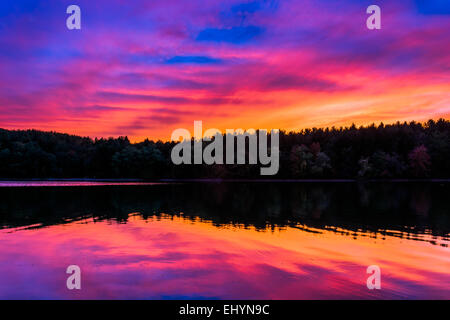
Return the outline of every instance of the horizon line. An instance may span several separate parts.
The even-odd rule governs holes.
[[[259,129],[247,128],[248,129],[237,128],[231,130],[237,130],[241,129],[245,131],[252,130],[256,131],[261,130],[271,131],[272,130],[279,130],[280,133],[289,134],[301,134],[308,130],[312,131],[313,130],[348,130],[353,128],[360,129],[366,129],[372,127],[376,127],[376,128],[388,126],[417,124],[422,126],[426,126],[431,121],[436,123],[441,121],[450,122],[450,118],[439,117],[435,119],[431,118],[425,121],[418,121],[414,120],[406,121],[407,120],[402,121],[398,120],[394,122],[385,123],[384,121],[375,122],[365,125],[357,125],[354,123],[348,126],[326,126],[310,127],[288,131],[287,129],[278,129],[274,128],[270,129],[257,128]],[[95,136],[88,136],[65,132],[62,132],[54,130],[45,130],[33,128],[23,129],[11,129],[0,127],[0,130],[20,132],[35,131],[45,133],[51,133],[72,136],[93,140],[104,140],[124,138],[128,139],[133,144],[138,144],[146,141],[155,142],[161,142],[165,143],[170,142],[177,142],[169,139],[165,140],[160,139],[154,140],[148,137],[140,141],[131,141],[128,135],[104,136],[99,137]]]

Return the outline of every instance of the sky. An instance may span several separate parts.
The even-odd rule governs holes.
[[[450,118],[450,0],[400,0],[396,1],[334,0],[268,0],[264,1],[222,0],[133,0],[1,0],[0,5],[0,129],[38,129],[94,137],[127,136],[133,141],[141,141],[146,138],[169,140],[174,129],[185,128],[193,132],[193,120],[202,120],[204,129],[215,128],[220,130],[241,128],[298,130],[303,128],[360,125],[373,123]],[[66,26],[67,6],[77,4],[81,10],[81,30],[69,30]],[[373,3],[381,7],[381,30],[368,30],[366,8]]]

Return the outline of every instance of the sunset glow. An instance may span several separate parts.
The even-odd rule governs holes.
[[[253,128],[297,130],[308,127],[344,126],[352,124],[365,125],[372,123],[448,118],[450,114],[450,62],[448,34],[450,27],[449,6],[438,1],[378,1],[382,11],[382,30],[368,30],[366,25],[368,1],[225,1],[133,1],[133,6],[127,6],[121,1],[78,1],[82,14],[82,30],[69,30],[65,27],[67,1],[13,1],[0,3],[0,127],[8,129],[42,129],[93,137],[128,136],[135,142],[146,138],[168,140],[172,131],[177,128],[192,128],[194,120],[202,120],[206,128]],[[440,3],[439,11],[434,9],[433,2]]]
[[[283,229],[272,232],[258,232],[252,228],[223,227],[219,229],[206,222],[185,220],[181,218],[165,217],[143,221],[139,216],[130,218],[124,231],[124,225],[101,222],[86,221],[36,230],[1,230],[0,236],[5,232],[13,232],[7,241],[9,249],[5,249],[0,261],[16,261],[0,270],[4,274],[13,274],[12,270],[20,265],[30,275],[27,279],[11,276],[6,280],[6,285],[16,283],[16,292],[9,292],[10,297],[19,294],[33,297],[35,293],[31,290],[24,293],[22,281],[40,279],[35,285],[54,289],[52,298],[75,298],[91,299],[100,295],[113,299],[119,296],[130,298],[146,296],[150,298],[175,297],[212,297],[220,289],[219,298],[260,299],[281,299],[344,298],[353,295],[368,298],[400,298],[410,295],[424,294],[437,298],[446,296],[446,291],[441,291],[440,284],[448,279],[446,272],[450,262],[446,254],[447,248],[424,242],[388,237],[388,241],[361,233],[358,241],[329,231],[306,228],[308,232],[291,228]],[[54,263],[55,269],[75,261],[89,274],[84,291],[74,293],[58,287],[57,283],[63,281],[64,274],[47,268],[48,263]],[[383,292],[370,294],[360,284],[365,282],[365,266],[376,263],[384,268]],[[135,286],[126,284],[119,279],[129,279],[134,278]],[[420,264],[414,263],[423,257],[434,263]],[[70,244],[75,249],[69,252],[64,247]],[[219,255],[221,259],[220,265],[215,262]],[[15,247],[23,248],[19,255]]]

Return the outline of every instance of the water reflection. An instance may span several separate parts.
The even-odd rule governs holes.
[[[0,227],[45,226],[91,217],[96,221],[107,219],[126,223],[130,212],[138,212],[145,218],[163,213],[176,216],[181,214],[186,218],[210,221],[216,226],[229,225],[252,226],[259,230],[279,228],[302,225],[323,229],[334,230],[338,228],[359,232],[374,232],[376,237],[388,234],[401,237],[412,237],[424,234],[442,237],[446,241],[450,233],[450,206],[446,198],[450,192],[450,184],[446,183],[375,183],[371,184],[337,183],[306,184],[290,183],[193,183],[189,184],[132,185],[92,187],[0,188]]]
[[[449,212],[445,197],[449,192],[448,184],[290,184],[233,183],[229,184],[178,184],[174,185],[44,188],[0,188],[0,275],[0,298],[102,298],[106,299],[125,298],[151,299],[168,298],[280,299],[325,298],[450,298]],[[83,289],[78,292],[68,291],[65,286],[65,267],[75,263],[83,269]],[[367,290],[365,267],[377,263],[382,269],[382,291]]]

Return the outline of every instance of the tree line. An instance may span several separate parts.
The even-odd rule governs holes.
[[[450,178],[450,120],[440,119],[421,123],[413,121],[386,125],[382,123],[378,125],[304,129],[297,132],[281,131],[279,136],[280,156],[280,169],[276,175],[262,178],[291,179],[346,179],[439,178]],[[232,165],[174,165],[171,160],[171,150],[177,142],[168,142],[147,140],[137,143],[131,143],[127,137],[93,139],[67,134],[34,130],[8,130],[0,129],[0,178],[15,178],[19,179],[36,178],[133,178],[153,180],[158,179],[192,179],[203,178],[246,179],[261,179],[259,165],[238,164]]]

